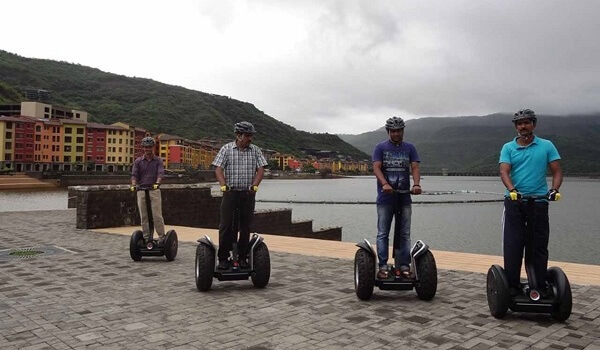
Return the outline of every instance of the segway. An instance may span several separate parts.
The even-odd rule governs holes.
[[[435,296],[437,289],[437,268],[435,259],[427,244],[419,239],[413,246],[410,253],[411,257],[410,271],[412,278],[407,278],[402,276],[402,272],[397,268],[392,266],[392,273],[387,279],[381,279],[377,277],[377,255],[375,250],[367,239],[363,239],[365,241],[357,243],[358,250],[355,255],[354,266],[354,284],[357,297],[362,300],[367,300],[371,298],[375,286],[382,290],[410,290],[415,289],[419,298],[423,300],[430,300]],[[396,252],[400,243],[399,230],[394,229],[394,242],[393,251]],[[393,190],[397,194],[412,193],[409,190]]]
[[[265,288],[269,281],[271,268],[269,252],[263,238],[254,232],[249,242],[248,266],[244,267],[240,266],[237,250],[237,243],[233,243],[233,248],[229,261],[229,266],[227,270],[221,270],[217,269],[217,264],[216,253],[218,250],[218,246],[214,244],[210,238],[206,236],[198,240],[198,245],[196,250],[195,271],[195,280],[198,291],[208,291],[212,285],[213,278],[222,281],[246,280],[251,277],[253,285],[258,288]]]
[[[217,258],[218,246],[213,243],[210,237],[206,236],[196,241],[199,243],[196,250],[195,269],[195,280],[198,291],[207,291],[211,288],[213,278],[224,281],[246,280],[250,277],[255,287],[260,288],[265,288],[269,281],[271,268],[269,251],[262,237],[256,233],[253,233],[248,243],[249,251],[245,257],[240,257],[249,262],[245,267],[240,264],[237,241],[233,243],[228,260],[228,268],[224,270],[217,269]],[[233,212],[232,229],[236,234],[236,239],[239,229],[239,210],[237,209]]]
[[[488,304],[491,314],[495,317],[500,319],[504,317],[509,309],[515,312],[548,313],[555,319],[559,321],[565,321],[570,317],[572,306],[572,295],[569,281],[565,273],[558,267],[550,267],[547,271],[547,293],[540,292],[544,286],[537,286],[534,278],[533,267],[527,257],[532,248],[531,241],[533,234],[533,220],[529,216],[527,234],[525,243],[526,247],[525,269],[527,274],[528,283],[521,283],[517,295],[511,295],[507,278],[503,268],[498,265],[493,265],[488,269],[486,286]],[[546,199],[546,196],[522,196],[521,203],[526,200],[528,205],[538,199]]]
[[[407,278],[403,277],[399,269],[392,267],[393,272],[388,279],[379,279],[376,274],[377,268],[377,254],[368,240],[364,238],[364,241],[357,243],[358,250],[355,255],[354,264],[354,284],[357,297],[362,300],[366,300],[370,299],[373,293],[374,286],[378,286],[380,290],[410,290],[415,289],[418,297],[422,300],[430,300],[435,296],[437,289],[437,269],[435,259],[428,246],[423,241],[419,240],[414,244],[411,250],[411,273],[414,278]]]
[[[144,191],[145,195],[146,208],[149,222],[149,239],[146,241],[143,236],[143,231],[139,230],[134,231],[131,237],[130,244],[130,256],[135,261],[140,261],[143,256],[165,256],[168,261],[173,261],[177,255],[178,247],[178,238],[175,230],[169,230],[165,235],[164,241],[160,243],[154,239],[154,227],[153,216],[151,206],[151,201],[149,191],[154,190],[150,187],[140,186],[136,186],[136,191]]]

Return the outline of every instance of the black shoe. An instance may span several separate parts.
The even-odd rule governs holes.
[[[217,268],[219,270],[227,270],[229,267],[229,261],[227,260],[219,260],[219,262]]]
[[[515,297],[521,294],[521,290],[517,288],[511,287],[509,289],[509,293],[510,297]]]
[[[245,260],[240,260],[239,265],[240,269],[249,269],[250,267],[250,266],[247,260],[243,259]]]

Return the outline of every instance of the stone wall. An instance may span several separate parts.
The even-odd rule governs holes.
[[[134,226],[140,224],[139,214],[136,202],[136,195],[129,191],[129,185],[104,185],[102,186],[75,186],[69,187],[69,208],[77,208],[77,217],[76,224],[78,229],[91,229],[122,226]],[[221,197],[212,196],[209,184],[169,184],[161,186],[163,214],[165,224],[170,225],[217,229],[219,224],[219,216]],[[341,241],[342,231],[341,227],[328,228],[314,231],[312,227],[312,221],[292,222],[292,209],[256,210],[252,232],[276,235],[334,240]]]
[[[92,172],[91,173],[79,174],[75,174],[71,173],[67,174],[49,174],[48,176],[59,180],[60,187],[85,186],[131,184],[131,176],[128,174],[96,174]],[[197,171],[191,175],[185,174],[167,174],[163,180],[163,184],[186,184],[204,182],[212,182],[217,181],[213,171]]]

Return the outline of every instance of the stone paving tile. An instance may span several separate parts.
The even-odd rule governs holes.
[[[509,313],[502,321],[489,316],[485,293],[485,275],[440,269],[438,293],[432,302],[419,301],[414,291],[377,291],[369,302],[358,301],[353,290],[353,267],[351,261],[271,252],[272,268],[271,280],[266,289],[255,289],[249,281],[215,282],[209,293],[197,292],[194,282],[194,243],[181,243],[176,260],[169,263],[163,258],[149,258],[137,263],[130,259],[128,249],[129,237],[75,229],[75,211],[51,211],[0,213],[0,249],[35,247],[52,245],[68,249],[66,253],[24,259],[0,258],[0,349],[249,349],[256,350],[279,349],[529,349],[600,349],[600,286],[573,286],[574,307],[571,318],[565,323],[556,322],[546,315]]]

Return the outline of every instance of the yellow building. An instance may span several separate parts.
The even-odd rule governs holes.
[[[134,160],[132,150],[133,146],[133,138],[130,131],[120,126],[114,125],[107,125],[106,128],[106,167],[108,171],[127,171],[130,167]]]
[[[85,170],[85,148],[86,126],[86,122],[68,119],[60,119],[63,142],[62,151],[62,161],[65,163],[62,168],[66,171],[79,170]]]
[[[13,158],[14,140],[14,122],[5,117],[5,121],[0,119],[0,170],[6,167],[6,164],[12,162]]]
[[[279,168],[283,170],[287,169],[289,167],[290,161],[294,161],[294,156],[290,154],[286,154],[276,153],[270,157],[270,160],[273,160],[277,162]]]
[[[124,160],[124,163],[132,164],[135,159],[136,155],[135,151],[136,149],[136,137],[135,132],[136,128],[128,124],[121,122],[117,122],[110,125],[120,127],[123,129],[123,134],[119,136],[121,136],[123,140],[122,152],[122,156]]]

